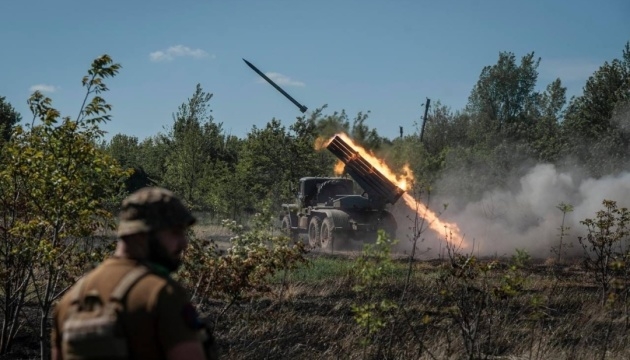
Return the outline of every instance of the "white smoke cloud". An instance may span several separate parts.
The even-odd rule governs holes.
[[[533,167],[518,181],[518,185],[513,189],[488,191],[481,200],[467,205],[459,209],[448,209],[440,218],[446,221],[456,223],[460,229],[465,241],[469,246],[466,253],[474,242],[474,254],[481,256],[514,254],[516,249],[524,249],[534,256],[544,258],[551,256],[551,248],[558,245],[563,213],[558,207],[561,203],[572,205],[573,211],[566,214],[564,226],[570,228],[562,242],[573,244],[573,251],[582,251],[576,237],[586,235],[588,229],[580,222],[587,218],[595,218],[596,212],[603,209],[603,199],[616,201],[618,207],[630,207],[630,171],[595,179],[582,179],[579,175],[579,171],[571,172],[560,171],[552,164],[540,164]],[[444,248],[443,235],[427,232],[422,235],[425,240],[421,245],[421,249],[432,248],[428,257],[437,257],[439,248]],[[409,227],[410,221],[398,216],[400,230],[398,236],[401,240],[401,249],[409,248],[408,242],[404,229]]]

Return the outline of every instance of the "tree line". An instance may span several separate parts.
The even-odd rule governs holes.
[[[383,157],[396,170],[408,162],[419,184],[431,185],[437,193],[448,194],[465,201],[478,199],[485,190],[504,186],[508,174],[518,175],[530,164],[542,162],[552,163],[561,168],[579,166],[586,176],[598,177],[627,169],[630,140],[630,43],[626,43],[620,57],[604,63],[586,80],[582,95],[567,99],[566,90],[560,78],[541,86],[538,81],[538,68],[541,60],[532,51],[519,59],[512,52],[500,52],[496,63],[483,68],[464,109],[454,110],[437,100],[429,110],[422,139],[417,132],[391,139],[379,135],[378,130],[369,126],[369,111],[350,116],[344,110],[328,113],[325,105],[287,125],[274,118],[261,128],[254,126],[243,139],[227,133],[211,114],[212,96],[198,84],[192,96],[178,108],[169,131],[143,139],[118,133],[100,147],[125,167],[134,171],[126,184],[128,191],[149,184],[164,185],[180,193],[191,206],[220,218],[237,218],[242,214],[255,211],[264,200],[272,200],[276,207],[282,202],[291,201],[296,180],[303,176],[330,175],[336,159],[325,151],[317,151],[313,146],[317,137],[328,137],[339,131],[345,131],[359,143]]]
[[[566,90],[560,78],[542,86],[538,81],[538,68],[541,61],[532,51],[518,59],[513,52],[500,52],[496,63],[483,68],[464,109],[454,110],[438,101],[434,102],[427,117],[422,142],[418,132],[390,139],[380,135],[377,129],[369,126],[369,111],[350,116],[344,110],[328,113],[326,104],[288,124],[274,117],[262,128],[255,126],[242,138],[227,133],[212,114],[212,95],[197,84],[191,97],[182,103],[173,115],[173,121],[167,130],[143,139],[130,135],[117,133],[108,141],[101,140],[97,147],[133,174],[123,182],[128,192],[147,185],[162,185],[179,193],[193,209],[206,212],[217,218],[237,219],[243,214],[253,213],[265,200],[272,200],[274,207],[293,198],[297,180],[303,176],[331,175],[335,159],[325,151],[317,151],[313,146],[318,137],[328,137],[339,131],[345,131],[359,143],[383,157],[395,169],[408,162],[419,183],[432,185],[435,192],[451,195],[465,201],[477,199],[485,190],[504,186],[508,174],[516,175],[530,164],[542,162],[552,163],[560,167],[579,166],[586,176],[598,177],[627,169],[630,138],[630,41],[622,49],[620,57],[605,62],[586,80],[582,95],[566,99]],[[0,96],[0,143],[9,141],[14,126],[23,118]]]

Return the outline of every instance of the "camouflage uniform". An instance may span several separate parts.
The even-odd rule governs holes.
[[[138,273],[137,279],[127,280],[129,289],[123,296],[124,310],[118,316],[123,329],[129,359],[163,359],[170,348],[181,342],[209,338],[204,344],[208,358],[216,358],[212,336],[200,320],[184,288],[168,276],[169,272],[159,265],[137,259],[111,257],[83,277],[80,285],[76,285],[67,292],[54,309],[51,339],[63,359],[71,358],[73,353],[78,353],[79,357],[108,352],[115,346],[114,341],[93,342],[83,348],[64,341],[64,326],[73,309],[73,300],[85,299],[88,294],[97,294],[102,303],[107,303],[119,283],[132,271]],[[170,228],[183,225],[188,227],[196,222],[195,218],[172,192],[161,188],[153,187],[142,189],[132,194],[123,201],[118,230],[118,237]]]

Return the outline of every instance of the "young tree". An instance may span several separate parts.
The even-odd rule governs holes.
[[[5,101],[5,97],[0,96],[0,146],[5,142],[9,140],[11,136],[11,133],[15,124],[19,123],[21,120],[21,115],[13,108],[11,104]]]
[[[118,195],[123,181],[129,174],[120,167],[115,160],[101,151],[97,145],[103,134],[99,125],[110,120],[108,112],[112,107],[99,95],[108,90],[103,79],[116,76],[120,68],[107,54],[95,59],[82,82],[87,92],[75,121],[69,117],[60,118],[60,114],[52,105],[52,100],[36,91],[27,101],[33,114],[33,126],[17,126],[13,136],[5,148],[6,154],[0,167],[0,224],[3,247],[0,253],[2,272],[3,303],[11,302],[10,310],[24,305],[24,301],[37,303],[39,311],[39,337],[42,359],[48,359],[48,318],[54,303],[78,276],[101,259],[105,250],[103,242],[94,237],[96,231],[106,228],[113,228],[113,216],[105,209],[109,199]],[[16,332],[9,327],[7,345],[1,349],[6,352],[10,349],[10,339]],[[41,122],[35,126],[36,119]]]
[[[171,146],[166,158],[166,171],[164,181],[169,187],[180,194],[191,206],[204,207],[204,181],[212,175],[212,168],[219,156],[219,151],[223,144],[221,124],[214,123],[209,104],[213,94],[204,92],[201,85],[197,84],[195,92],[191,98],[180,106],[178,111],[174,116],[174,124],[168,135]]]

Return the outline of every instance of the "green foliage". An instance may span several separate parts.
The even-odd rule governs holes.
[[[630,148],[630,133],[629,129],[630,117],[627,112],[616,121],[612,120],[616,110],[628,102],[630,98],[630,42],[627,42],[622,54],[622,58],[606,62],[589,78],[583,89],[583,95],[571,99],[561,128],[565,134],[566,142],[562,150],[565,155],[574,157],[576,162],[586,166],[593,176],[599,176],[616,171],[625,160]]]
[[[557,258],[556,260],[559,265],[562,261],[562,256],[565,255],[566,257],[567,247],[572,247],[572,243],[565,243],[564,240],[568,233],[570,227],[565,225],[566,215],[573,211],[573,206],[569,204],[562,202],[556,208],[563,212],[561,225],[558,230],[559,230],[559,239],[558,246],[551,246],[551,252],[556,254]]]
[[[533,158],[539,161],[548,162],[553,162],[557,161],[564,141],[562,135],[560,121],[562,118],[562,111],[566,102],[566,87],[563,87],[560,79],[557,79],[549,84],[544,92],[537,97],[538,103],[538,107],[532,128],[525,135],[525,139],[529,145],[528,154]]]
[[[616,277],[623,275],[628,271],[627,261],[630,250],[627,243],[630,238],[630,212],[626,207],[618,208],[616,201],[608,200],[602,200],[604,209],[597,212],[594,219],[588,218],[579,222],[587,227],[587,237],[577,237],[585,252],[587,269],[594,275],[595,282],[600,287],[602,303],[605,303],[606,297],[610,295],[611,285]]]
[[[529,166],[541,161],[563,165],[568,157],[580,164],[586,164],[593,175],[601,175],[627,168],[626,154],[630,151],[630,98],[628,91],[630,48],[627,44],[621,58],[605,64],[587,82],[583,96],[573,98],[566,110],[566,89],[560,79],[555,79],[538,91],[538,68],[542,60],[530,52],[519,58],[512,52],[500,52],[496,63],[484,67],[470,95],[465,109],[454,111],[436,99],[428,114],[423,143],[414,132],[390,140],[379,135],[377,129],[369,126],[369,109],[350,117],[344,110],[325,113],[327,104],[289,123],[273,118],[261,127],[255,126],[242,138],[226,134],[221,123],[214,121],[210,104],[213,97],[198,84],[192,97],[183,103],[175,114],[172,128],[165,134],[158,134],[142,140],[115,137],[108,146],[111,154],[124,165],[135,168],[134,178],[128,181],[127,190],[148,182],[176,189],[194,209],[208,211],[214,219],[240,220],[242,214],[254,214],[261,200],[270,199],[275,210],[283,203],[293,201],[299,177],[331,175],[337,159],[326,150],[318,150],[314,147],[339,132],[345,132],[361,145],[375,152],[396,170],[409,163],[418,183],[431,185],[434,196],[447,195],[463,202],[479,199],[487,189],[507,187],[506,179],[519,178]]]
[[[334,278],[346,278],[351,275],[353,268],[353,264],[345,259],[334,256],[317,256],[310,258],[309,262],[292,271],[289,276],[289,280],[300,283],[309,283],[328,282]]]
[[[436,192],[456,194],[468,200],[476,200],[487,189],[505,187],[505,179],[512,175],[518,176],[520,171],[536,161],[557,161],[564,142],[560,126],[562,111],[566,98],[566,89],[558,78],[549,84],[543,93],[536,91],[538,74],[537,70],[541,59],[535,59],[533,52],[522,57],[519,65],[513,53],[501,52],[496,64],[484,67],[477,82],[470,95],[468,105],[463,113],[450,114],[447,108],[437,108],[427,122],[427,146],[431,153],[440,156],[442,165],[437,169],[447,180]]]
[[[456,148],[462,146],[469,146],[468,132],[470,131],[470,121],[469,117],[458,112],[454,114],[449,107],[437,100],[432,105],[426,121],[425,129],[425,133],[423,137],[424,145],[429,155],[434,156],[439,156],[446,148]]]
[[[371,337],[385,327],[388,319],[391,315],[391,311],[397,308],[396,303],[388,298],[381,287],[394,268],[391,257],[391,247],[397,243],[396,239],[391,239],[384,230],[379,230],[376,242],[372,244],[365,244],[361,256],[356,259],[354,267],[354,275],[357,281],[353,288],[361,301],[352,304],[352,310],[356,323],[366,331],[362,340],[366,346]]]
[[[10,139],[11,135],[14,125],[18,124],[21,120],[21,116],[12,106],[9,102],[7,102],[5,97],[0,96],[0,149],[2,146],[2,144]]]
[[[195,239],[191,242],[191,249],[186,253],[184,268],[180,276],[187,284],[194,289],[194,299],[201,304],[209,298],[221,299],[227,301],[227,308],[237,301],[248,295],[254,295],[271,291],[271,282],[276,273],[294,270],[301,264],[306,262],[304,255],[308,252],[302,243],[294,243],[287,237],[272,233],[272,221],[274,217],[267,204],[260,213],[255,214],[251,229],[247,229],[233,220],[225,220],[223,225],[231,229],[235,236],[230,240],[231,244],[226,253],[219,252],[217,247],[212,242]]]
[[[450,240],[446,246],[450,265],[442,271],[437,280],[437,287],[440,299],[440,311],[453,321],[459,331],[461,342],[465,350],[465,358],[474,359],[486,358],[491,355],[499,355],[501,350],[493,346],[503,336],[496,330],[515,320],[509,316],[504,319],[498,316],[502,309],[509,309],[525,293],[531,257],[525,250],[517,249],[506,266],[497,260],[481,260],[473,255],[459,252]],[[538,312],[540,299],[533,299],[531,303],[532,312]]]
[[[495,287],[493,293],[494,297],[503,298],[514,297],[520,294],[524,288],[526,279],[526,275],[523,270],[527,268],[532,257],[523,249],[515,249],[516,253],[511,258],[511,264],[510,264],[507,272],[503,274],[499,286]]]
[[[304,117],[297,118],[295,122],[289,127],[290,132],[289,136],[290,140],[290,144],[291,162],[289,178],[292,184],[297,184],[298,177],[318,175],[329,175],[334,164],[338,159],[327,151],[316,151],[315,146],[316,142],[323,137],[328,138],[336,133],[335,132],[324,135],[325,127],[325,123],[331,117],[322,117],[322,111],[326,106],[313,111],[308,118]],[[334,127],[327,129],[332,131]]]
[[[522,57],[520,65],[516,65],[516,59],[514,53],[500,52],[498,62],[492,66],[485,66],[481,73],[479,80],[472,91],[469,100],[469,110],[480,116],[478,125],[482,126],[477,130],[482,132],[501,133],[513,139],[520,139],[531,124],[528,114],[535,107],[537,99],[535,88],[538,74],[537,70],[541,58],[535,59],[533,52]]]
[[[360,145],[373,151],[378,151],[381,147],[386,139],[379,136],[377,130],[374,128],[370,129],[365,123],[368,118],[370,112],[369,111],[365,113],[359,112],[353,120],[351,130],[349,135]]]
[[[261,200],[266,198],[285,199],[290,197],[289,186],[289,175],[293,173],[294,157],[292,153],[287,151],[290,140],[284,127],[279,120],[273,119],[262,130],[254,126],[249,134],[240,154],[237,170],[238,177],[248,190],[246,206],[252,207]]]
[[[125,169],[132,173],[125,181],[125,187],[126,193],[131,193],[143,187],[155,184],[142,166],[140,146],[137,137],[121,134],[117,134],[112,137],[109,143],[102,146],[103,150],[115,159]]]
[[[34,92],[27,102],[35,118],[42,123],[24,127],[16,126],[12,137],[5,147],[0,172],[1,233],[3,246],[1,253],[3,301],[18,299],[14,304],[17,310],[27,301],[36,301],[40,310],[40,332],[42,358],[46,358],[47,320],[53,303],[75,279],[89,267],[100,261],[109,249],[94,236],[100,231],[113,228],[114,222],[113,216],[107,209],[108,201],[119,195],[123,181],[129,174],[121,168],[115,160],[100,150],[96,144],[102,135],[99,124],[111,120],[107,111],[112,108],[99,94],[107,90],[104,79],[116,75],[120,67],[107,54],[95,59],[83,82],[87,94],[76,120],[66,117],[60,119],[60,114],[52,105],[52,100],[39,92]],[[9,350],[11,337],[17,334],[9,330],[8,338],[3,336],[2,353]],[[5,324],[11,314],[5,313]]]
[[[217,139],[221,132],[221,124],[214,124],[209,104],[213,94],[204,92],[200,84],[197,84],[196,90],[191,98],[180,106],[178,111],[174,116],[173,126],[168,135],[170,142],[169,151],[166,155],[166,172],[164,180],[166,186],[181,194],[185,201],[194,209],[204,208],[203,189],[203,181],[209,178],[212,168],[218,157],[217,150],[221,148],[222,143]]]
[[[123,134],[116,134],[111,139],[109,143],[104,146],[104,149],[124,168],[132,168],[140,166],[141,162],[140,152],[138,138],[136,137]]]
[[[316,133],[325,138],[329,138],[337,133],[341,132],[350,133],[350,120],[344,109],[340,112],[335,111],[330,115],[326,115],[321,117],[317,119],[316,126]],[[318,117],[322,114],[323,110],[327,108],[327,105],[325,105],[315,111],[314,114]]]
[[[152,182],[165,186],[164,174],[166,173],[166,158],[169,152],[170,146],[170,141],[162,133],[154,136],[148,137],[141,141],[138,146],[138,157],[139,162],[137,165],[144,169],[147,175]]]

